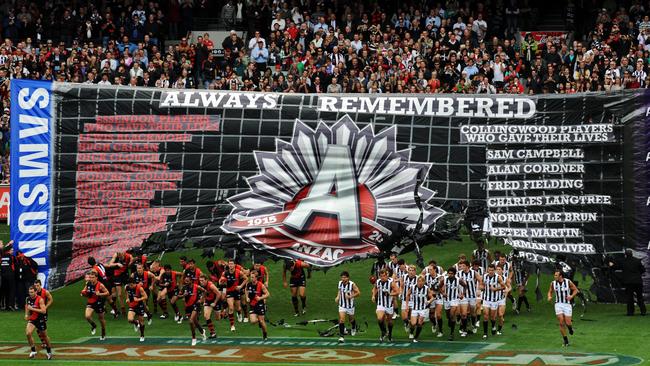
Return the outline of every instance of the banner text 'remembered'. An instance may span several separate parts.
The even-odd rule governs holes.
[[[321,112],[368,113],[399,115],[451,117],[502,118],[528,119],[534,116],[536,112],[536,107],[533,100],[525,98],[499,97],[495,98],[483,97],[409,97],[401,96],[379,97],[363,97],[351,96],[347,97],[319,96],[317,110]]]

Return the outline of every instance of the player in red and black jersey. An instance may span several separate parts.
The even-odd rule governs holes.
[[[183,280],[183,286],[181,294],[184,298],[185,302],[185,314],[189,316],[189,321],[192,337],[192,346],[196,346],[196,331],[197,329],[205,341],[206,339],[206,333],[199,323],[199,319],[201,300],[204,289],[197,283],[192,282],[190,277],[186,276]]]
[[[135,279],[129,277],[126,289],[127,298],[126,301],[129,307],[128,316],[128,322],[134,324],[135,331],[140,330],[140,341],[144,343],[145,337],[144,335],[145,331],[144,317],[145,311],[145,304],[147,300],[147,295],[144,289],[141,285],[136,283]]]
[[[123,286],[128,282],[128,269],[131,265],[133,261],[131,254],[124,252],[116,252],[106,267],[113,269],[113,274],[112,299],[121,305],[121,309],[123,316],[126,313],[124,305],[125,304],[123,294]],[[117,312],[110,312],[117,318]]]
[[[154,274],[144,268],[145,267],[141,263],[137,263],[135,272],[130,276],[135,280],[137,284],[141,285],[147,295],[147,298],[151,297],[151,293],[154,287],[155,282],[155,278]],[[148,325],[151,325],[153,317],[148,307],[148,300],[144,302],[145,311],[145,315],[148,320]],[[153,302],[156,303],[155,299]]]
[[[231,327],[231,331],[235,331],[234,320],[234,314],[235,310],[241,313],[241,290],[244,288],[248,278],[239,265],[239,269],[232,258],[228,262],[228,269],[223,274],[219,281],[222,284],[226,286],[226,298],[228,306],[228,315]]]
[[[214,261],[211,260],[206,263],[206,267],[208,270],[210,274],[210,280],[213,282],[218,282],[226,268],[227,268],[227,264],[228,263],[223,260],[219,259]]]
[[[265,321],[265,311],[266,313],[265,301],[270,295],[268,288],[258,279],[259,271],[253,270],[250,274],[250,281],[246,286],[246,296],[251,308],[249,312],[250,323],[254,324],[257,323],[262,330],[263,340],[267,340],[267,329]]]
[[[149,267],[149,271],[153,274],[156,282],[159,281],[160,275],[163,269],[159,261],[155,259]],[[157,315],[158,305],[158,286],[153,286],[150,294],[153,301],[153,313]]]
[[[37,295],[43,299],[45,303],[46,308],[46,312],[44,315],[45,321],[49,320],[48,319],[48,312],[49,308],[53,303],[53,298],[51,292],[42,287],[42,282],[38,279],[36,279],[33,284],[36,290]],[[43,339],[41,339],[41,343],[44,347],[45,343]]]
[[[190,259],[186,262],[186,266],[183,272],[183,277],[189,277],[192,283],[196,283],[195,284],[199,282],[199,278],[202,274],[201,270],[197,267],[195,262],[194,259]]]
[[[104,315],[105,311],[105,300],[110,294],[106,287],[98,280],[97,272],[91,270],[86,273],[86,280],[84,288],[81,292],[81,296],[87,298],[87,302],[85,312],[85,318],[91,326],[91,334],[94,335],[96,331],[97,325],[92,319],[93,313],[97,313],[97,315],[101,325],[101,333],[100,342],[106,339],[106,324]]]
[[[112,269],[108,269],[102,264],[96,261],[95,257],[88,257],[87,262],[91,267],[91,270],[96,272],[99,282],[103,284],[110,293],[112,289],[112,282],[110,279],[109,271],[113,272]],[[112,313],[116,315],[118,311],[117,308],[116,303],[111,296],[107,297],[108,302],[112,309]]]
[[[164,319],[168,318],[167,305],[167,298],[175,313],[175,318],[173,319],[180,324],[182,321],[182,316],[176,304],[178,298],[180,287],[179,281],[183,273],[172,270],[171,265],[165,264],[157,282],[159,291],[158,292],[158,301],[164,313],[159,318]]]
[[[185,257],[184,255],[179,258],[179,263],[182,270],[183,272],[187,267],[188,263],[186,262],[188,261],[186,255]]]
[[[251,269],[251,273],[253,269],[254,270],[258,272],[258,280],[262,282],[268,289],[269,285],[269,274],[268,270],[264,265],[262,261],[257,261],[253,264],[253,268]]]
[[[52,354],[50,340],[47,334],[47,328],[45,315],[47,311],[44,299],[37,295],[35,287],[31,286],[29,289],[29,295],[26,300],[25,311],[25,320],[27,321],[26,334],[31,351],[28,358],[34,358],[37,353],[33,338],[33,333],[35,329],[45,344],[48,360],[52,358]]]
[[[204,274],[200,276],[199,281],[200,286],[205,290],[203,310],[204,317],[210,334],[209,338],[216,338],[215,328],[211,318],[213,310],[217,310],[218,315],[221,309],[218,308],[222,298],[222,293],[213,282],[209,280],[207,275]]]
[[[306,280],[305,269],[308,269],[310,275],[310,265],[307,263],[299,259],[295,260],[290,259],[285,262],[283,273],[283,284],[285,288],[287,287],[286,272],[289,271],[291,275],[289,284],[291,293],[293,308],[294,306],[294,316],[298,316],[300,314],[298,304],[298,295],[300,296],[302,307],[302,314],[306,314]]]

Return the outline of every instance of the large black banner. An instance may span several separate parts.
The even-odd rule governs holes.
[[[633,173],[624,163],[626,140],[622,123],[641,119],[636,110],[643,102],[641,93],[534,96],[368,95],[303,95],[184,90],[137,89],[54,83],[51,88],[53,155],[49,255],[51,287],[79,278],[89,254],[104,260],[116,251],[144,245],[148,252],[193,247],[216,247],[263,251],[277,257],[301,258],[320,267],[336,265],[349,260],[413,247],[413,238],[422,246],[457,230],[458,217],[528,255],[536,254],[582,264],[594,275],[604,296],[618,286],[607,275],[605,261],[628,245],[641,249],[641,237],[631,235],[629,222],[635,210],[628,209],[639,201],[625,188]]]

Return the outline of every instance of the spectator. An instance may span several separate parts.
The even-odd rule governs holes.
[[[333,77],[331,81],[331,83],[327,88],[327,93],[341,93],[344,91],[343,90],[342,86],[338,84],[338,79],[335,77]]]
[[[267,63],[269,59],[269,54],[268,49],[266,49],[262,40],[258,40],[257,47],[251,51],[251,58],[257,66],[257,70],[264,71],[266,70]]]
[[[28,295],[28,288],[33,284],[37,277],[38,271],[38,265],[34,260],[24,255],[22,252],[18,251],[15,259],[16,263],[16,300],[18,309],[23,309],[25,304],[25,300]]]
[[[229,0],[223,7],[221,11],[221,18],[227,28],[232,28],[235,24],[237,13],[238,8],[234,5],[232,0]]]

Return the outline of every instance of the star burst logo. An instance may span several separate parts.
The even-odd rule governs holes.
[[[391,126],[375,135],[370,125],[360,129],[347,114],[331,127],[321,121],[315,131],[297,119],[290,143],[276,138],[276,152],[255,151],[255,157],[260,173],[248,179],[249,191],[228,198],[233,209],[221,228],[226,232],[237,234],[257,249],[265,250],[282,257],[299,258],[318,266],[331,266],[352,258],[361,258],[380,251],[381,244],[397,230],[412,230],[418,227],[421,232],[428,231],[445,212],[427,203],[435,193],[421,186],[430,169],[430,163],[410,162],[410,150],[396,150],[396,126]]]

